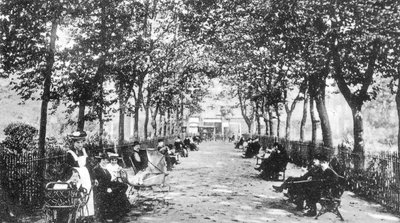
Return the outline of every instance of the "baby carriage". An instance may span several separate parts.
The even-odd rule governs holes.
[[[50,182],[46,184],[45,189],[45,196],[43,209],[45,216],[45,222],[69,222],[67,223],[77,222],[78,217],[81,216],[88,201],[89,195],[88,191],[85,188],[81,187],[80,183],[72,179],[80,176],[74,173],[70,180],[63,182],[58,181],[56,182]]]

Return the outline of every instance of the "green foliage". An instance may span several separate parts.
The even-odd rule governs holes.
[[[33,149],[34,147],[34,139],[38,132],[38,130],[34,127],[28,124],[22,123],[10,123],[4,130],[6,137],[2,142],[5,147],[11,150],[16,151],[21,154],[24,151],[29,151]]]

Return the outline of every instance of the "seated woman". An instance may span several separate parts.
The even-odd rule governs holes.
[[[126,195],[127,185],[117,180],[117,177],[113,178],[109,170],[113,171],[118,168],[114,166],[111,167],[113,168],[107,167],[109,163],[108,157],[106,154],[102,154],[102,155],[95,157],[100,159],[100,162],[93,170],[94,177],[97,188],[97,201],[99,212],[99,218],[102,220],[114,219],[118,218],[128,211],[129,211],[130,205],[129,201]]]
[[[140,153],[140,148],[141,146],[139,142],[138,141],[134,141],[133,146],[133,153],[129,156],[132,165],[133,165],[135,173],[136,174],[141,171],[145,170],[147,166],[147,161],[146,157],[142,157],[144,156]]]
[[[258,168],[255,168],[256,170],[261,171],[260,177],[266,180],[276,179],[280,171],[287,167],[286,166],[289,161],[289,157],[287,153],[285,148],[280,144],[276,142],[276,143],[273,144],[273,150],[268,158],[262,161],[262,162]]]

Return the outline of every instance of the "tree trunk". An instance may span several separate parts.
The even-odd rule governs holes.
[[[319,95],[315,98],[317,110],[320,118],[322,134],[324,146],[328,147],[333,149],[332,134],[329,119],[325,104],[325,92],[323,95]]]
[[[400,67],[398,70],[398,86],[396,94],[396,99],[395,97],[396,103],[397,111],[399,123],[398,124],[398,152],[396,153],[400,154],[400,86]],[[399,163],[396,163],[397,172],[396,179],[398,183],[397,184],[399,187],[400,185],[400,173],[399,169],[400,167]]]
[[[300,95],[302,94],[302,91],[300,91],[298,96],[294,99],[291,106],[289,107],[288,103],[286,101],[285,105],[285,109],[287,116],[286,115],[286,120],[285,137],[286,141],[289,141],[291,138],[291,119],[293,112],[296,107],[297,103],[300,99]],[[279,116],[279,111],[278,107],[276,109]]]
[[[396,95],[396,99],[397,111],[399,123],[398,128],[398,154],[400,154],[400,87],[399,87],[398,87],[397,90]],[[397,85],[400,86],[400,70],[399,72],[398,83],[399,84]],[[399,183],[400,185],[400,180]],[[400,175],[400,172],[399,173]]]
[[[256,116],[257,130],[257,134],[260,135],[261,135],[261,125],[260,120],[259,107],[259,103],[257,102],[255,102],[256,108]]]
[[[361,110],[361,106],[355,108],[351,108],[353,117],[353,123],[354,127],[353,131],[354,137],[354,147],[353,154],[355,154],[356,155],[354,161],[354,167],[357,169],[363,169],[365,157],[364,156],[364,145],[363,134],[364,130],[363,125],[363,116]]]
[[[122,145],[124,143],[125,135],[125,106],[120,104],[119,117],[119,122],[118,131],[119,129],[118,136],[118,145]]]
[[[242,116],[245,121],[247,125],[249,134],[253,133],[252,132],[252,129],[254,114],[248,116],[247,114],[245,100],[244,102],[240,91],[239,89],[238,91],[238,95],[240,107]],[[254,112],[254,110],[252,111]]]
[[[53,19],[50,37],[50,45],[48,53],[46,59],[46,68],[44,72],[43,71],[44,78],[43,91],[41,107],[40,123],[39,134],[39,140],[38,144],[39,154],[41,158],[45,158],[45,146],[46,136],[47,118],[48,104],[50,100],[50,93],[52,73],[53,66],[55,59],[54,60],[55,49],[55,45],[57,37],[56,33],[58,28],[57,19]]]
[[[150,114],[149,107],[146,107],[145,109],[145,113],[144,128],[144,135],[145,141],[148,137],[148,128],[149,118]]]
[[[55,42],[56,44],[57,34],[56,36],[58,26],[57,22],[57,18],[52,19],[52,25],[50,37],[50,44],[48,53],[46,59],[46,68],[43,73],[44,77],[43,90],[40,119],[39,138],[38,143],[39,157],[43,159],[46,155],[46,150],[45,146],[46,142],[46,134],[47,120],[48,104],[50,100],[51,83],[53,64],[54,66]],[[44,187],[44,181],[46,173],[45,172],[45,163],[41,162],[38,169],[39,173],[39,182],[43,182],[42,183]]]
[[[308,107],[309,105],[308,106],[309,99],[309,95],[307,95],[304,101],[303,110],[303,114],[300,126],[300,141],[303,142],[304,140],[305,125],[307,120]]]
[[[157,122],[156,120],[159,108],[158,102],[153,112],[152,113],[151,118],[152,116],[151,123],[151,124],[153,132],[153,137],[156,137],[158,135]]]
[[[79,103],[78,112],[78,116],[77,129],[78,131],[82,131],[84,130],[85,118],[85,107],[86,109],[85,103],[82,99]]]
[[[312,96],[310,96],[310,113],[312,128],[312,132],[311,141],[312,145],[316,145],[317,140],[317,136],[318,120],[316,118],[314,106],[314,97]]]
[[[261,108],[262,110],[262,114],[265,124],[265,135],[267,135],[268,137],[269,133],[269,121],[268,112],[265,110],[267,109],[265,101],[266,101],[263,97],[263,104]]]
[[[277,118],[273,115],[273,112],[271,108],[269,107],[268,106],[269,122],[270,128],[269,126],[270,132],[270,136],[274,137],[278,136],[276,134],[276,128],[274,120],[275,119]]]
[[[291,138],[291,133],[290,135],[291,129],[291,122],[292,110],[291,112],[288,108],[286,111],[287,116],[286,114],[286,125],[285,132],[286,136],[285,137],[286,141],[289,141]]]
[[[104,149],[102,150],[104,151],[102,152],[105,152],[105,148],[104,148],[103,147],[103,137],[104,126],[103,113],[102,108],[100,108],[98,113],[99,121],[99,148],[102,148]]]
[[[163,134],[163,124],[164,126],[163,120],[163,116],[160,112],[159,119],[159,124],[160,126],[158,130],[159,132],[158,136],[162,136]]]
[[[280,117],[279,107],[277,106],[275,106],[275,110],[277,119],[277,129],[276,134],[279,139],[280,137],[280,126],[281,122]]]
[[[176,114],[175,127],[176,125],[175,132],[173,133],[178,134],[181,132],[179,131],[180,127],[180,106],[178,106],[176,112]]]
[[[163,122],[163,136],[165,137],[167,135],[168,125],[168,115],[164,114],[163,119],[164,119]]]
[[[137,140],[139,140],[139,115],[141,104],[142,99],[143,95],[142,88],[143,84],[139,83],[138,93],[138,97],[135,102],[134,117],[134,138]]]

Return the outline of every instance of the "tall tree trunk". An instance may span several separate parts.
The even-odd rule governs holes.
[[[247,112],[247,108],[246,110],[247,105],[246,105],[241,93],[240,88],[238,91],[238,95],[240,107],[242,116],[246,123],[248,128],[248,132],[251,134],[252,133],[252,129],[254,114],[254,110],[253,108],[252,114],[248,115]]]
[[[303,142],[304,140],[305,125],[307,120],[308,110],[309,95],[307,94],[304,101],[303,108],[303,114],[300,126],[300,141]]]
[[[46,134],[47,120],[48,104],[50,100],[51,81],[53,65],[54,65],[55,43],[56,43],[57,35],[56,36],[58,26],[57,21],[57,17],[55,16],[52,21],[52,24],[50,36],[50,42],[49,49],[48,53],[46,57],[46,68],[43,73],[44,77],[43,92],[42,98],[40,119],[39,138],[38,143],[39,157],[43,159],[46,155],[45,142],[46,144]],[[43,182],[42,183],[44,187],[44,181],[46,173],[45,168],[45,163],[41,162],[38,169],[39,173],[39,182]]]
[[[395,97],[397,107],[398,121],[399,119],[398,128],[398,154],[400,154],[400,69],[398,72],[398,86],[396,94],[396,99]],[[400,177],[400,173],[399,171],[399,175]],[[400,180],[399,183],[400,185]]]
[[[150,114],[149,107],[146,107],[145,109],[145,113],[144,128],[144,138],[147,139],[148,137],[148,128],[149,118]]]
[[[269,136],[269,121],[268,112],[266,111],[267,107],[266,105],[266,101],[263,97],[263,103],[261,108],[262,112],[263,119],[265,124],[265,135]]]
[[[46,57],[46,68],[43,74],[44,78],[43,91],[41,107],[40,123],[39,134],[39,140],[38,144],[39,154],[41,158],[45,158],[45,148],[46,134],[47,120],[48,104],[50,100],[50,91],[51,85],[52,71],[55,59],[54,60],[55,49],[55,45],[57,37],[56,33],[58,27],[57,20],[56,18],[52,20],[52,25],[50,37],[50,43],[49,50]]]
[[[120,104],[119,117],[118,134],[118,145],[122,145],[124,143],[125,135],[125,106]]]
[[[182,133],[182,131],[184,120],[184,101],[183,96],[181,100],[180,115],[179,126],[179,130],[178,134]]]
[[[286,110],[286,120],[285,137],[286,141],[289,141],[291,138],[291,119],[293,111],[291,111],[288,107]]]
[[[315,98],[316,104],[317,109],[321,123],[321,128],[323,139],[324,146],[331,148],[333,148],[332,135],[329,119],[325,104],[325,93],[321,94],[320,94]],[[325,92],[325,90],[322,91]]]
[[[260,135],[261,135],[261,128],[260,117],[260,113],[259,102],[256,101],[255,103],[256,107],[255,118],[256,116],[257,130],[257,134]]]
[[[268,107],[269,121],[270,128],[269,126],[270,132],[270,136],[275,137],[277,136],[276,132],[276,128],[274,119],[276,119],[276,116],[275,116],[271,107]]]
[[[266,112],[263,116],[264,121],[265,125],[265,135],[268,136],[270,135],[269,128],[269,123],[270,125],[268,115]]]
[[[176,128],[175,129],[174,134],[178,134],[180,133],[179,129],[180,129],[180,105],[177,107],[176,113],[176,117],[175,124]]]
[[[277,132],[276,130],[277,134],[277,137],[280,138],[280,126],[281,122],[280,117],[279,107],[277,106],[275,106],[275,110],[277,119]]]
[[[356,156],[354,160],[354,166],[358,168],[358,169],[362,169],[364,166],[365,157],[364,154],[364,144],[363,135],[364,131],[363,124],[363,116],[361,110],[361,106],[353,108],[351,108],[352,112],[354,129],[353,128],[354,140],[354,147],[353,152]]]
[[[143,96],[142,87],[143,89],[143,84],[141,83],[139,83],[138,92],[138,96],[135,102],[134,117],[134,138],[138,140],[139,140],[139,118],[140,114],[139,114],[142,101]]]
[[[78,131],[82,131],[84,130],[85,118],[85,110],[86,106],[85,105],[85,101],[83,100],[82,99],[79,103],[78,112],[78,116],[77,129]]]
[[[164,114],[163,127],[164,128],[163,131],[163,136],[165,137],[167,135],[168,127],[168,115],[166,114]]]
[[[398,118],[398,152],[396,153],[400,154],[400,66],[397,71],[398,73],[398,86],[395,99],[396,101],[397,112]],[[400,173],[399,169],[400,167],[399,163],[396,164],[397,172],[396,179],[398,183],[397,184],[399,187],[400,185]]]
[[[296,107],[297,103],[300,99],[301,98],[301,94],[303,94],[303,92],[301,90],[298,95],[293,101],[290,107],[289,106],[287,102],[285,104],[285,110],[287,115],[286,118],[285,138],[286,140],[287,141],[291,140],[291,119],[293,112]],[[277,114],[279,111],[277,107],[277,109]]]
[[[314,106],[314,97],[310,95],[310,113],[312,128],[312,132],[311,141],[312,145],[316,145],[317,139],[317,134],[318,122],[319,122],[316,118]]]
[[[157,118],[159,107],[158,103],[157,103],[155,108],[153,112],[152,113],[151,118],[152,116],[151,123],[153,133],[153,137],[157,137],[158,133],[157,122],[156,118]]]
[[[158,130],[159,132],[158,136],[162,136],[163,134],[163,125],[164,127],[163,119],[163,115],[160,111],[159,119],[159,123],[160,125]]]
[[[99,108],[98,114],[99,122],[99,148],[103,148],[104,152],[105,152],[105,147],[104,149],[103,146],[103,138],[104,126],[103,113],[102,108],[103,107]]]

